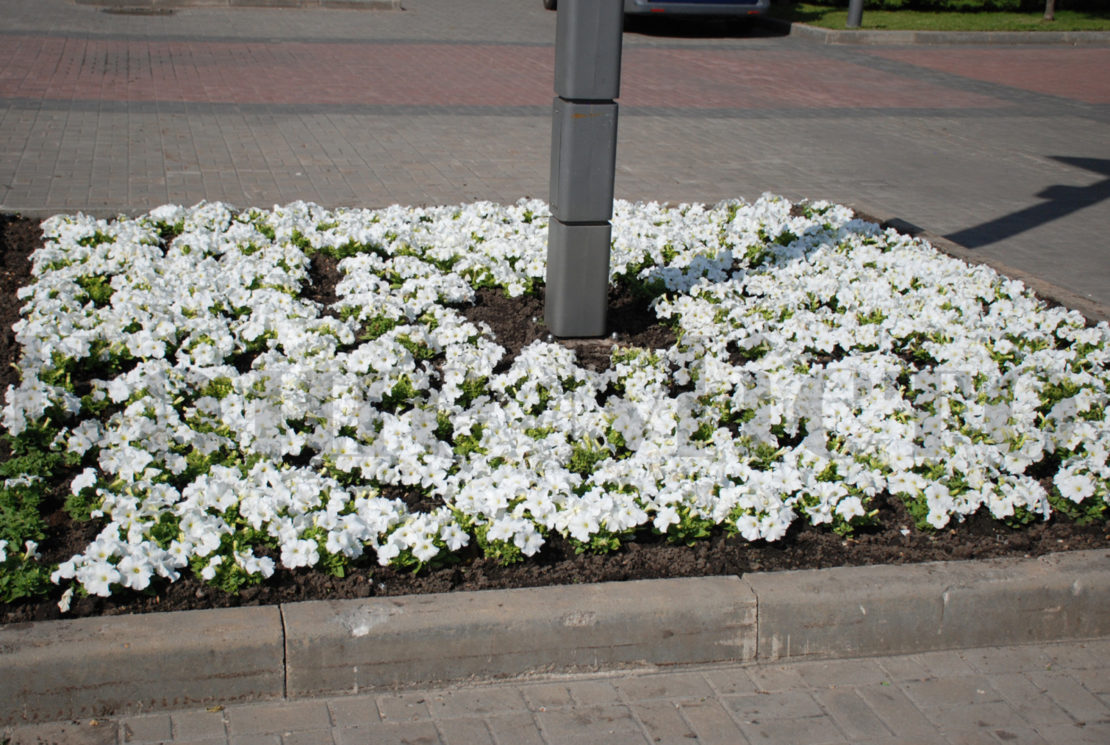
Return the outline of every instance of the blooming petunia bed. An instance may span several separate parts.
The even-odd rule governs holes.
[[[1019,283],[937,253],[930,245],[856,218],[848,208],[820,202],[798,204],[768,194],[756,202],[673,206],[616,203],[610,280],[648,301],[677,339],[668,349],[636,348],[618,337],[603,370],[581,365],[573,350],[552,339],[533,342],[511,358],[487,325],[466,319],[477,290],[491,287],[512,296],[542,291],[548,212],[543,202],[332,211],[306,203],[241,212],[219,203],[162,207],[135,219],[100,221],[81,215],[49,218],[16,334],[23,351],[20,385],[9,388],[2,419],[14,453],[2,488],[8,503],[31,502],[52,468],[70,474],[68,510],[104,526],[84,551],[57,566],[39,566],[33,529],[13,519],[0,526],[0,569],[8,579],[35,569],[72,590],[101,596],[178,579],[186,570],[229,591],[270,577],[278,566],[343,572],[354,561],[418,568],[436,564],[469,547],[505,563],[532,557],[555,534],[585,551],[608,551],[648,530],[685,543],[725,530],[749,541],[779,541],[799,521],[847,534],[873,522],[878,495],[895,494],[924,529],[939,529],[980,511],[1016,525],[1063,512],[1078,520],[1106,520],[1110,490],[1110,328],[1040,301]],[[314,253],[340,258],[336,301],[325,308],[306,293]],[[15,598],[17,584],[0,576],[0,591]]]

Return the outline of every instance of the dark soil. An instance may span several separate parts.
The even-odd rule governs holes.
[[[709,575],[741,575],[745,573],[844,566],[1043,555],[1050,552],[1110,547],[1110,525],[1080,526],[1063,517],[1013,530],[981,514],[936,534],[918,531],[899,500],[880,497],[874,506],[879,509],[879,525],[846,539],[826,530],[797,526],[782,540],[771,544],[718,535],[690,546],[671,544],[647,532],[610,555],[577,554],[563,539],[553,535],[538,555],[521,564],[503,567],[473,552],[463,554],[455,565],[415,573],[380,567],[368,560],[351,568],[343,579],[320,572],[279,570],[267,583],[230,595],[190,577],[140,593],[124,592],[109,598],[75,598],[68,617],[269,604],[307,600],[397,595]],[[37,221],[0,214],[0,391],[18,380],[18,349],[10,326],[19,318],[18,288],[30,281],[30,254],[42,241]],[[471,320],[488,322],[511,358],[534,339],[545,338],[542,297],[508,299],[500,292],[482,291],[474,305],[463,310]],[[39,547],[47,561],[60,562],[83,550],[99,526],[72,521],[60,507],[67,480],[62,474],[44,510],[49,532]],[[642,300],[629,294],[613,292],[609,325],[620,342],[652,347],[666,347],[674,341],[669,330],[656,324]],[[0,605],[0,624],[62,617],[57,607],[59,589],[45,599]],[[334,261],[316,256],[310,273],[313,283],[305,295],[324,304],[333,299],[338,272]],[[571,342],[584,364],[599,370],[607,364],[611,339]],[[8,457],[7,447],[0,443],[0,458]]]

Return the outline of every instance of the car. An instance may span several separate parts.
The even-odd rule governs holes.
[[[624,0],[624,13],[630,15],[665,14],[670,15],[732,17],[753,17],[766,15],[770,6],[770,0]],[[557,10],[557,0],[543,0],[543,7],[549,10]]]

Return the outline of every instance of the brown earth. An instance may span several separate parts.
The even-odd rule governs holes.
[[[1015,530],[980,514],[938,533],[918,531],[900,501],[883,495],[873,506],[879,509],[879,524],[846,539],[826,530],[796,525],[783,540],[773,543],[747,541],[719,533],[690,546],[672,544],[646,532],[609,555],[578,554],[560,537],[552,536],[539,554],[524,563],[503,567],[473,551],[464,552],[456,564],[417,573],[379,567],[370,559],[357,564],[341,579],[320,572],[279,570],[266,584],[248,588],[231,596],[189,576],[171,584],[163,583],[143,593],[122,592],[110,598],[75,598],[67,617],[75,617],[277,603],[309,600],[447,592],[670,577],[721,575],[827,567],[1043,555],[1050,552],[1110,547],[1110,527],[1105,523],[1081,526],[1061,516]],[[30,253],[42,242],[38,222],[9,214],[0,217],[0,391],[18,380],[19,349],[10,326],[20,317],[16,291],[30,280]],[[499,292],[482,292],[467,316],[490,324],[511,357],[530,341],[547,335],[541,323],[543,297],[506,298]],[[69,476],[61,473],[44,507],[48,531],[39,548],[49,562],[61,562],[83,549],[99,528],[95,524],[73,522],[61,508]],[[622,342],[657,347],[672,343],[670,331],[656,324],[644,304],[625,292],[611,296],[611,326]],[[58,618],[59,588],[46,598],[0,605],[0,623]],[[316,256],[312,266],[313,285],[304,294],[325,304],[333,298],[338,273],[334,261]],[[575,346],[584,364],[599,369],[607,364],[607,341],[576,342]],[[9,456],[6,445],[0,444],[0,460]]]

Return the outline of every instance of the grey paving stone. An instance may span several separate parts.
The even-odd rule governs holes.
[[[285,740],[281,735],[274,733],[251,733],[228,737],[229,745],[290,745],[290,741]],[[331,731],[323,732],[318,730],[309,733],[313,739],[309,745],[324,745],[324,743],[331,743]]]
[[[750,742],[771,745],[796,745],[801,742],[810,745],[837,745],[848,742],[831,719],[825,716],[820,717],[761,720],[741,723],[741,727]]]
[[[409,745],[442,745],[438,731],[432,722],[407,722],[400,724],[385,723],[362,725],[354,727],[337,728],[332,734],[336,745],[375,745],[379,743],[409,743]]]
[[[1091,639],[1077,642],[1073,644],[1060,644],[1055,647],[1055,666],[1078,670],[1093,669],[1105,669],[1110,668],[1110,640],[1104,639]]]
[[[544,712],[537,712],[533,715],[547,739],[564,739],[571,736],[577,739],[586,738],[594,738],[596,742],[606,741],[617,733],[641,733],[640,727],[626,705],[610,705],[608,706],[578,706],[568,709],[560,709]]]
[[[583,706],[616,704],[622,702],[621,696],[610,679],[603,680],[582,680],[568,683],[567,691],[576,705]]]
[[[224,715],[221,711],[187,710],[174,712],[171,716],[173,736],[175,740],[194,740],[210,738],[226,738],[226,728]]]
[[[546,745],[540,732],[539,727],[531,714],[522,712],[504,715],[489,716],[484,719],[497,745]]]
[[[924,680],[928,678],[935,677],[926,665],[914,655],[897,655],[895,656],[876,658],[876,662],[885,673],[889,681],[896,682]],[[974,671],[968,668],[968,674]]]
[[[929,720],[899,688],[893,685],[881,685],[875,686],[862,686],[856,689],[857,694],[865,701],[870,708],[897,737],[925,743],[941,741],[940,733]]]
[[[64,743],[68,745],[115,745],[118,735],[116,724],[110,721],[89,720],[80,722],[54,722],[13,727],[8,741],[10,745],[43,745],[47,743]],[[0,730],[0,738],[4,734]]]
[[[654,699],[686,699],[709,698],[716,694],[700,674],[691,671],[683,673],[664,673],[632,677],[618,681],[614,685],[621,695],[631,701],[642,701]]]
[[[1068,673],[1085,687],[1089,691],[1101,697],[1105,702],[1105,698],[1110,695],[1110,673],[1107,668],[1096,669],[1069,669]]]
[[[1032,682],[1026,674],[1021,673],[992,674],[990,681],[993,689],[997,691],[1009,705],[1020,711],[1023,719],[1035,726],[1061,724],[1069,724],[1073,722],[1073,718],[1039,687]]]
[[[957,732],[940,741],[953,745],[997,745],[998,741],[992,734],[986,731],[974,731],[970,732]]]
[[[947,709],[969,704],[981,704],[1001,701],[1001,697],[991,686],[988,678],[980,676],[967,676],[958,678],[943,678],[920,681],[912,681],[901,684],[902,689],[911,700],[923,711],[931,709]]]
[[[120,738],[123,743],[134,743],[138,745],[169,740],[172,736],[172,727],[170,715],[163,713],[141,716],[127,717],[120,722]]]
[[[450,718],[437,720],[436,724],[443,742],[447,745],[496,745],[494,738],[485,721],[481,718]]]
[[[758,691],[758,687],[742,666],[735,665],[722,668],[710,668],[702,671],[702,675],[718,694],[723,696],[734,695],[754,694]]]
[[[695,742],[711,745],[732,745],[736,743],[747,743],[748,740],[735,717],[718,700],[711,699],[703,701],[685,701],[678,706],[683,717],[697,735]]]
[[[334,730],[311,730],[307,731],[293,732],[283,736],[281,740],[282,745],[335,745],[334,734]]]
[[[697,738],[697,734],[683,717],[675,703],[667,700],[637,701],[631,705],[632,712],[642,725],[649,739],[657,743],[686,743]]]
[[[747,668],[746,672],[758,692],[774,692],[786,690],[796,690],[808,687],[807,683],[793,665],[759,665],[761,666]]]
[[[382,720],[378,707],[378,697],[374,695],[362,694],[345,697],[325,699],[333,726],[338,727],[348,727],[369,724],[376,724]]]
[[[929,675],[936,677],[952,677],[976,674],[975,670],[964,658],[961,650],[943,650],[939,651],[927,652],[914,655],[913,659],[922,665]]]
[[[448,719],[466,717],[479,717],[489,714],[525,710],[526,703],[520,691],[516,687],[483,686],[472,688],[435,693],[429,696],[427,702],[429,710],[436,719]]]
[[[981,731],[990,733],[1005,727],[1023,723],[1020,713],[1008,704],[996,702],[949,706],[942,709],[931,709],[923,712],[930,718],[940,731],[948,735],[977,732]]]
[[[1036,644],[1024,646],[1010,646],[968,650],[960,653],[960,658],[977,672],[991,674],[1025,672],[1050,669],[1054,661],[1052,653],[1054,645],[1049,644],[1043,645]]]
[[[567,685],[562,683],[546,683],[544,684],[531,684],[521,687],[520,691],[526,702],[529,709],[535,711],[564,707],[574,705],[575,701],[571,695]]]
[[[394,694],[382,694],[377,697],[377,704],[381,720],[388,722],[399,722],[422,721],[431,719],[431,711],[429,707],[429,692],[407,692]]]
[[[846,738],[853,742],[870,738],[889,737],[894,735],[853,688],[840,688],[815,692],[814,696],[817,702],[832,719]]]
[[[876,660],[868,659],[857,659],[855,660],[833,660],[802,662],[797,663],[792,666],[793,671],[799,674],[810,687],[818,688],[878,684],[890,678]]]
[[[322,700],[309,700],[295,701],[286,700],[277,702],[229,708],[226,713],[227,727],[228,733],[233,736],[241,734],[261,732],[275,732],[282,735],[302,730],[315,730],[330,729],[332,725],[327,703]]]
[[[1053,725],[1039,728],[1039,731],[1046,740],[1054,745],[1104,745],[1110,741],[1110,723],[1099,722],[1097,723],[1077,723],[1070,725]]]
[[[1105,703],[1086,689],[1074,678],[1063,672],[1041,672],[1028,673],[1029,680],[1039,688],[1045,691],[1048,696],[1077,721],[1083,722],[1110,721],[1110,710]]]
[[[765,694],[723,698],[722,702],[738,721],[803,718],[823,716],[824,711],[810,693],[796,690]]]

